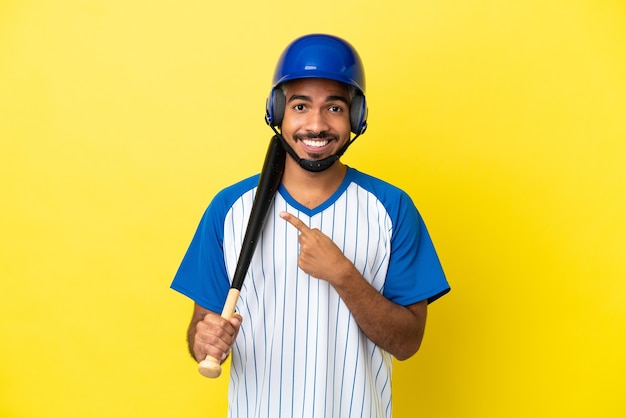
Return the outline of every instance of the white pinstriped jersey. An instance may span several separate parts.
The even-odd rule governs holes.
[[[229,395],[229,417],[325,417],[391,417],[391,355],[377,346],[364,335],[341,299],[328,283],[310,276],[298,268],[298,231],[277,215],[282,210],[295,215],[311,228],[318,228],[332,239],[372,286],[394,302],[405,306],[426,299],[433,301],[450,290],[424,223],[407,194],[393,186],[349,168],[343,184],[328,201],[314,209],[308,209],[295,201],[281,185],[271,209],[241,292],[237,310],[244,318],[232,355]],[[241,247],[258,180],[255,176],[223,190],[212,202],[202,220],[172,284],[172,288],[188,296],[207,309],[221,312]]]

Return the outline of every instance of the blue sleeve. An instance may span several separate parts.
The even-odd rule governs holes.
[[[393,226],[391,245],[391,254],[388,272],[383,293],[387,298],[398,304],[405,306],[425,300],[430,303],[449,292],[450,288],[447,281],[439,259],[425,224],[421,216],[409,196],[403,192],[395,209],[391,211]]]
[[[191,242],[170,287],[175,290],[190,298],[203,307],[214,312],[221,313],[230,287],[230,278],[226,269],[223,244],[224,238],[224,224],[226,216],[233,204],[242,194],[256,186],[258,182],[259,175],[257,174],[241,181],[222,190],[216,195],[203,215]]]
[[[214,200],[205,212],[201,220],[171,285],[171,288],[192,299],[201,306],[214,312],[221,313],[226,296],[230,285],[223,257],[222,247],[223,237],[223,224],[220,224],[219,219],[224,219],[220,215],[219,203]]]

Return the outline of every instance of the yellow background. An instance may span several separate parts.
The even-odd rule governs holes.
[[[185,329],[191,313],[191,302],[167,288],[205,207],[218,189],[259,170],[271,133],[262,120],[276,58],[289,41],[308,32],[327,32],[345,37],[357,47],[366,66],[370,129],[344,156],[347,163],[403,187],[411,194],[425,218],[454,291],[431,306],[426,337],[420,354],[394,368],[394,417],[626,417],[626,265],[626,4],[621,0],[447,0],[272,2],[247,0],[242,2],[115,0],[1,0],[0,5],[0,361],[0,416],[9,418],[86,417],[224,417],[227,377],[212,381],[201,377],[186,352]]]

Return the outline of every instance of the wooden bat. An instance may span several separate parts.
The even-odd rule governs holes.
[[[286,152],[276,134],[271,139],[260,176],[241,250],[234,273],[231,286],[221,316],[225,319],[230,319],[234,313],[237,301],[260,235],[277,189],[280,183],[284,169]],[[204,377],[215,378],[221,374],[221,366],[219,360],[208,355],[198,366],[199,371]]]

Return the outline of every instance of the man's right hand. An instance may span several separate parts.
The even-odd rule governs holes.
[[[195,303],[193,316],[188,331],[188,342],[191,353],[195,359],[199,362],[210,356],[222,362],[227,358],[238,334],[242,322],[242,318],[239,314],[235,314],[228,320],[221,317],[221,315],[203,308]]]

